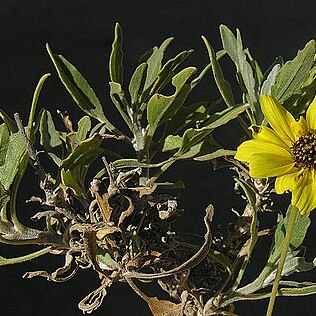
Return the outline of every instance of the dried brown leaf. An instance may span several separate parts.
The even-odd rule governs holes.
[[[180,304],[176,304],[166,300],[160,300],[155,297],[147,297],[146,301],[151,311],[154,316],[181,316],[181,309],[182,305]]]
[[[101,286],[92,292],[79,302],[78,307],[84,312],[82,313],[87,313],[89,314],[96,310],[99,306],[100,307],[104,299],[107,294],[106,288],[103,284]]]
[[[58,111],[58,112],[61,116],[63,123],[65,127],[68,132],[74,132],[73,126],[68,113],[66,111],[64,112]]]
[[[156,297],[150,297],[148,296],[139,289],[131,279],[126,279],[126,280],[130,286],[135,292],[137,294],[144,300],[145,300],[149,307],[153,315],[154,316],[181,316],[182,314],[182,304],[178,304],[165,300],[160,300]]]
[[[152,183],[150,186],[130,188],[133,190],[139,192],[139,196],[141,197],[145,195],[149,195],[153,193],[156,189],[157,188],[157,184],[156,183]]]
[[[63,282],[67,281],[73,277],[77,271],[79,267],[75,265],[72,269],[72,263],[74,259],[72,255],[68,252],[65,257],[65,263],[63,267],[59,268],[54,272],[50,274],[46,271],[38,271],[28,272],[23,275],[23,279],[24,278],[43,277],[49,280],[56,282]],[[69,275],[65,275],[65,274],[70,271]]]
[[[99,240],[101,240],[105,237],[116,232],[120,232],[120,229],[115,226],[108,226],[106,227],[105,227],[97,231],[96,236]]]
[[[109,194],[107,193],[103,193],[105,194],[101,195],[97,192],[95,192],[95,196],[103,218],[105,222],[110,222],[112,211],[112,210],[109,204]]]
[[[126,210],[122,212],[119,218],[118,226],[120,227],[121,225],[127,217],[129,217],[134,211],[134,204],[133,206],[132,201],[129,197],[125,196],[125,197],[127,200],[129,205],[128,206]]]
[[[237,256],[238,257],[240,258],[245,256],[248,255],[249,249],[251,243],[251,239],[248,239],[244,244],[240,250]],[[258,237],[262,237],[270,234],[271,233],[271,229],[266,229],[258,232]]]

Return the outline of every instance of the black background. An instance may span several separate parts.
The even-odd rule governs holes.
[[[316,36],[315,7],[314,1],[187,1],[119,1],[113,0],[51,1],[41,0],[35,1],[1,0],[0,5],[0,104],[10,115],[18,111],[26,122],[33,91],[40,76],[48,72],[53,72],[44,87],[39,105],[54,110],[58,109],[70,111],[75,121],[81,114],[58,80],[45,49],[45,43],[49,42],[55,53],[61,53],[75,65],[89,81],[114,121],[118,119],[108,97],[108,74],[107,67],[115,22],[120,22],[124,33],[125,71],[127,83],[140,55],[155,45],[159,45],[166,37],[175,36],[175,41],[168,50],[167,56],[171,57],[181,50],[193,48],[195,52],[186,64],[201,68],[208,63],[208,57],[200,36],[205,35],[216,49],[220,49],[220,39],[218,28],[222,22],[232,29],[238,27],[241,31],[245,46],[250,47],[253,56],[259,61],[263,70],[267,69],[277,55],[282,55],[285,60],[295,57],[297,49],[301,49],[307,41]],[[43,279],[24,280],[20,277],[27,271],[46,269],[50,271],[62,264],[62,258],[47,256],[26,264],[0,268],[0,315],[81,315],[76,305],[83,297],[98,286],[98,281],[93,271],[82,271],[71,281],[61,284],[48,282]],[[166,179],[183,179],[188,187],[180,196],[180,204],[186,210],[176,227],[181,231],[202,233],[203,210],[211,201],[216,207],[215,224],[231,221],[235,218],[229,210],[233,207],[240,209],[243,203],[233,192],[232,172],[228,170],[212,171],[211,165],[185,162],[171,169]],[[125,284],[112,286],[103,305],[94,315],[150,315],[146,305]],[[275,315],[312,315],[316,303],[312,297],[278,299]],[[25,217],[37,210],[21,202],[36,192],[36,180],[29,171],[30,180],[23,181],[25,191],[20,192],[19,212]],[[236,125],[230,124],[227,129],[216,132],[217,140],[228,148],[236,148],[241,133]],[[207,99],[215,99],[219,96],[209,75],[191,97],[196,101]],[[236,312],[243,316],[264,315],[267,301],[236,304]],[[251,263],[252,275],[262,267],[269,244],[269,240],[259,242],[259,249]],[[25,249],[0,245],[0,255],[9,256],[25,253]],[[316,252],[313,248],[315,225],[312,225],[306,242],[310,247],[307,258],[314,258]],[[229,81],[234,82],[233,66],[226,60],[224,67],[230,74]],[[315,271],[299,278],[316,282]],[[253,278],[248,275],[248,282]]]

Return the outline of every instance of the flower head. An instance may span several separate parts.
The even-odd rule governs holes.
[[[235,158],[238,160],[249,163],[249,174],[254,178],[276,177],[275,185],[275,189],[278,194],[281,194],[288,190],[292,192],[292,199],[291,203],[298,208],[302,215],[308,213],[316,207],[316,96],[306,112],[306,119],[302,117],[297,121],[294,118],[284,107],[271,96],[263,95],[260,100],[261,108],[263,113],[271,127],[263,126],[259,126],[259,132],[254,132],[253,139],[246,141],[239,146]]]

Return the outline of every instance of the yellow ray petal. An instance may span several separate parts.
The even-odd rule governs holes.
[[[298,170],[294,166],[294,162],[290,154],[286,155],[278,155],[274,153],[259,153],[253,154],[250,158],[249,165],[250,171],[249,173],[251,177],[256,178],[262,178],[278,176],[282,176],[286,174],[295,172]]]
[[[260,103],[262,111],[264,115],[275,132],[290,146],[296,140],[294,134],[292,130],[293,126],[297,123],[291,114],[277,101],[273,97],[269,95],[262,95],[260,99]]]
[[[288,190],[292,192],[295,190],[300,181],[300,175],[302,174],[303,170],[297,170],[297,172],[292,173],[288,174],[278,177],[277,178],[275,182],[275,190],[277,194],[283,194],[284,192]]]
[[[316,206],[316,186],[315,175],[314,171],[305,171],[299,185],[296,188],[293,192],[292,198],[292,202],[291,203],[297,207],[302,215],[304,215],[308,213],[313,210]]]
[[[291,124],[291,127],[295,137],[295,141],[296,140],[300,137],[307,134],[308,132],[308,128],[306,120],[301,116],[299,120],[294,123]]]
[[[241,161],[250,162],[252,155],[257,154],[262,154],[266,153],[269,154],[271,153],[276,155],[277,156],[283,156],[289,159],[292,159],[290,153],[283,147],[270,143],[256,139],[251,139],[253,140],[246,141],[241,144],[237,149],[237,152],[234,158]]]
[[[254,132],[253,133],[253,137],[257,140],[258,140],[270,143],[277,145],[286,149],[289,149],[289,147],[274,131],[270,128],[266,126],[259,126],[260,130],[258,133]]]
[[[315,96],[312,102],[308,108],[306,113],[306,117],[308,128],[311,130],[316,130],[316,96]]]

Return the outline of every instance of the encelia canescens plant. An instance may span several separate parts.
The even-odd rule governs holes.
[[[35,271],[25,273],[26,278],[41,277],[58,282],[67,281],[80,269],[92,268],[100,279],[99,286],[79,302],[79,309],[90,314],[100,306],[114,282],[124,282],[147,302],[153,315],[239,315],[233,303],[243,300],[257,300],[270,298],[267,315],[272,315],[276,296],[300,296],[316,294],[316,283],[292,281],[290,275],[314,269],[316,261],[307,262],[302,244],[310,224],[309,214],[316,206],[316,102],[314,98],[316,89],[315,40],[309,41],[293,60],[284,62],[280,56],[266,71],[262,71],[258,63],[244,46],[238,29],[236,35],[225,26],[220,27],[223,49],[216,52],[207,39],[203,37],[210,61],[201,71],[194,67],[183,68],[182,63],[192,54],[191,50],[181,52],[170,60],[164,60],[165,51],[172,41],[172,37],[152,48],[141,57],[131,78],[123,82],[122,30],[117,23],[109,62],[110,86],[110,97],[127,127],[123,130],[106,116],[110,108],[105,109],[88,83],[76,68],[63,56],[55,54],[47,44],[47,51],[62,83],[78,106],[85,114],[79,121],[74,123],[66,112],[59,111],[59,118],[53,117],[49,110],[38,106],[39,95],[48,73],[41,78],[35,91],[27,125],[23,123],[18,113],[11,119],[2,108],[0,114],[3,122],[0,126],[0,201],[1,205],[0,238],[1,243],[16,245],[41,245],[41,250],[13,259],[9,253],[0,258],[0,265],[20,263],[48,254],[64,256],[66,264],[55,271]],[[184,189],[183,181],[165,182],[161,180],[170,167],[182,160],[213,162],[213,167],[233,168],[236,191],[244,201],[243,209],[236,208],[236,221],[220,234],[211,222],[217,207],[210,204],[205,211],[205,232],[201,232],[201,241],[195,243],[172,227],[182,211],[171,189]],[[29,199],[39,211],[32,218],[41,229],[26,227],[19,219],[17,192],[27,168],[34,168],[42,194]],[[258,239],[272,236],[272,243],[264,267],[251,283],[245,282],[244,276],[253,274],[248,265]],[[220,139],[213,139],[213,131],[233,120],[238,120],[244,133],[238,148],[222,148]],[[221,98],[215,101],[200,101],[188,104],[187,98],[208,72],[212,73]],[[234,93],[222,70],[220,63],[222,58],[231,59],[236,69],[236,77],[241,90]],[[149,281],[158,283],[170,296],[169,301],[146,295],[146,285]],[[273,208],[274,192],[281,194],[291,191],[292,199],[287,211]],[[269,227],[262,227],[258,221],[270,210],[279,213],[274,224]],[[108,147],[114,140],[130,146],[130,156],[124,156]],[[56,129],[55,120],[61,120],[64,128]],[[50,161],[49,174],[41,161]]]

